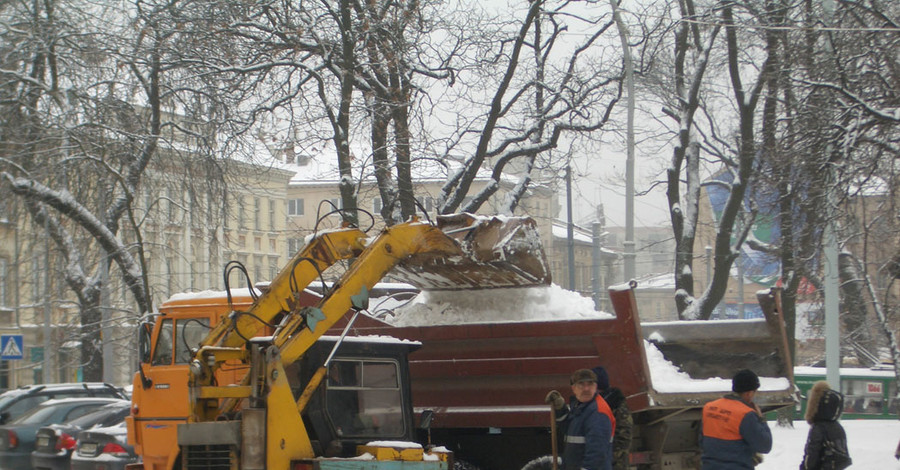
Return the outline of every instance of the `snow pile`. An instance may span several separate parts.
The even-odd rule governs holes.
[[[644,344],[651,376],[652,386],[658,393],[686,393],[719,392],[726,393],[731,392],[731,378],[720,378],[694,379],[667,360],[655,345],[645,340]],[[790,381],[786,378],[760,377],[760,391],[781,391],[790,387]]]
[[[850,456],[854,461],[850,469],[867,470],[887,470],[900,468],[893,455],[900,435],[900,422],[893,420],[870,419],[872,420],[841,420],[847,436],[847,443]],[[773,437],[773,447],[771,452],[764,456],[763,462],[754,470],[778,470],[798,468],[803,457],[805,444],[810,426],[804,421],[793,421],[793,427],[783,427],[770,420],[769,424]]]
[[[396,326],[422,326],[473,323],[533,321],[551,321],[561,319],[594,318],[612,318],[612,314],[594,311],[593,301],[575,292],[566,290],[557,285],[553,284],[549,286],[458,291],[423,291],[411,302],[394,310],[393,315],[387,315],[383,320]]]

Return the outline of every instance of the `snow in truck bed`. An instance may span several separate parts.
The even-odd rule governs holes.
[[[528,321],[551,321],[563,319],[614,318],[611,313],[594,311],[593,300],[553,284],[547,286],[466,291],[464,295],[457,291],[438,291],[422,292],[411,301],[404,304],[388,299],[372,298],[370,306],[383,310],[390,309],[393,313],[381,316],[383,320],[395,326],[417,326]],[[653,388],[660,393],[688,393],[729,392],[731,388],[731,378],[694,379],[664,358],[663,354],[652,344],[645,340],[644,344],[651,373]],[[761,377],[761,391],[777,391],[786,389],[791,385],[786,377]]]

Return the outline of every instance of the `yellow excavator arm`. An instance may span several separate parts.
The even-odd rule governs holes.
[[[338,261],[350,259],[359,255],[364,249],[365,235],[361,230],[354,228],[346,228],[338,230],[320,233],[310,240],[290,261],[272,281],[266,291],[245,311],[236,311],[222,319],[200,344],[201,347],[238,347],[257,334],[264,323],[270,323],[278,314],[290,312],[295,309],[299,294],[307,286],[323,271]]]

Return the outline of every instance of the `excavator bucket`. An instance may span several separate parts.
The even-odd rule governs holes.
[[[445,253],[431,252],[417,253],[400,262],[394,269],[399,278],[424,290],[476,289],[549,285],[551,276],[534,219],[513,217],[480,217],[463,213],[445,216],[438,216],[436,226],[458,249],[458,254],[450,256]]]

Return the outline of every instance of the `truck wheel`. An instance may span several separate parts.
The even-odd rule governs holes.
[[[552,463],[553,457],[549,455],[543,456],[530,461],[523,466],[521,470],[552,470],[553,466]],[[561,468],[561,460],[557,457],[558,468]]]
[[[477,466],[464,460],[454,459],[453,464],[453,470],[482,470]]]

